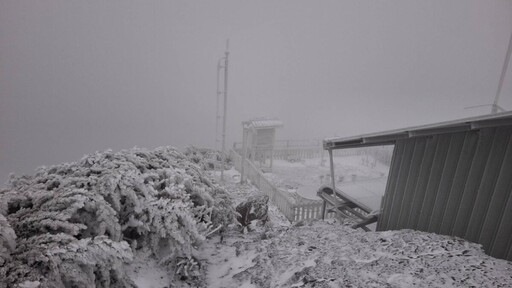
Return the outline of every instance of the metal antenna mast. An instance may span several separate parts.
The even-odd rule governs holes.
[[[491,114],[495,114],[499,112],[502,112],[507,111],[497,104],[500,96],[504,81],[510,60],[511,55],[512,51],[512,32],[511,34],[507,50],[504,63],[502,69],[499,82],[498,87],[493,104],[487,104],[465,107],[465,109],[467,109],[486,106],[491,106]]]
[[[224,101],[223,118],[222,141],[222,154],[221,177],[221,181],[225,180],[224,179],[224,165],[226,161],[225,147],[226,129],[227,106],[227,102],[228,80],[228,67],[229,45],[229,39],[227,39],[226,42],[226,48],[224,60],[224,90],[223,88],[224,96]]]
[[[511,34],[505,59],[505,61],[502,70],[498,87],[495,99],[492,105],[492,109],[491,113],[495,114],[496,113],[497,113],[499,109],[503,110],[498,104],[499,97],[501,93],[501,91],[508,66],[510,59],[512,48],[512,34]]]
[[[219,130],[219,123],[221,116],[220,117],[219,105],[221,92],[220,89],[220,72],[222,68],[221,61],[221,59],[218,59],[217,68],[217,82],[216,101],[216,121],[215,140],[215,149],[217,150],[219,147]]]

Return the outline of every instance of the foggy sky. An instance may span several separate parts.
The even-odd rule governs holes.
[[[464,107],[493,103],[512,27],[512,1],[443,0],[429,1],[70,1],[0,1],[0,182],[6,181],[9,172],[30,173],[38,166],[78,160],[85,154],[110,148],[117,150],[134,146],[151,148],[168,145],[182,148],[189,144],[204,147],[215,147],[216,63],[224,54],[226,38],[230,38],[230,54],[227,127],[228,146],[241,139],[241,121],[260,116],[278,117],[285,123],[277,137],[283,139],[303,139],[346,136],[436,122],[487,113],[491,107],[469,109]],[[512,110],[512,71],[508,72],[500,101],[502,107]]]

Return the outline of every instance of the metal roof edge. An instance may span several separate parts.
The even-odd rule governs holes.
[[[324,149],[336,149],[362,147],[393,144],[396,140],[400,139],[425,136],[439,134],[477,130],[482,128],[499,126],[512,125],[512,111],[510,112],[504,112],[459,119],[424,125],[409,127],[410,128],[397,129],[374,133],[364,134],[350,137],[330,138],[324,138],[323,143]]]
[[[255,118],[250,120],[244,121],[242,122],[243,126],[247,128],[259,129],[278,128],[284,127],[283,126],[283,122],[280,120],[276,118]]]

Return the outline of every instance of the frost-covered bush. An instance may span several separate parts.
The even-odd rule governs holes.
[[[211,149],[201,148],[197,148],[192,146],[188,146],[185,150],[184,154],[185,154],[190,161],[199,166],[205,170],[213,170],[220,169],[224,159],[224,168],[229,169],[233,166],[232,159],[227,154],[225,159],[222,158],[222,152]]]
[[[11,260],[10,254],[15,250],[16,246],[16,236],[14,230],[10,226],[8,222],[4,216],[0,213],[0,267],[3,267],[7,262]],[[0,270],[0,279],[6,278],[4,271]]]
[[[140,249],[150,249],[159,260],[173,271],[183,270],[183,259],[194,259],[195,248],[213,231],[233,223],[235,213],[230,199],[224,190],[204,176],[201,169],[182,154],[172,148],[165,147],[151,151],[136,148],[115,153],[111,151],[99,152],[82,158],[79,162],[39,168],[34,176],[11,177],[6,190],[0,191],[0,212],[6,216],[0,219],[0,237],[0,276],[6,275],[3,285],[14,286],[26,281],[40,282],[40,287],[129,287],[134,285],[125,274],[123,268]],[[16,235],[10,238],[4,237],[11,226]],[[13,241],[17,235],[17,244]]]
[[[118,242],[110,240],[107,236],[99,236],[92,238],[86,238],[79,240],[70,235],[62,233],[54,234],[47,233],[21,239],[15,256],[8,267],[6,281],[7,286],[26,281],[40,282],[42,287],[136,287],[125,274],[123,268],[123,264],[132,261],[133,254],[127,242],[123,241]]]

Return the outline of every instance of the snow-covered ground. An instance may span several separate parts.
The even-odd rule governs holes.
[[[512,265],[504,260],[495,259],[484,254],[478,245],[451,237],[412,231],[364,232],[352,229],[335,222],[314,221],[305,223],[301,226],[271,229],[243,237],[237,236],[227,242],[222,253],[214,256],[216,265],[209,271],[222,272],[212,277],[211,287],[270,287],[454,287],[510,287],[512,283]]]
[[[300,222],[290,225],[274,206],[270,203],[270,222],[252,232],[243,234],[232,230],[224,236],[222,243],[218,235],[203,246],[202,259],[208,264],[207,273],[207,287],[414,287],[512,287],[512,263],[485,255],[479,245],[467,242],[458,238],[408,230],[379,232],[366,232],[352,229],[337,220]],[[239,179],[238,172],[231,170],[226,172],[226,189],[239,201],[259,192],[248,185],[235,184]]]

